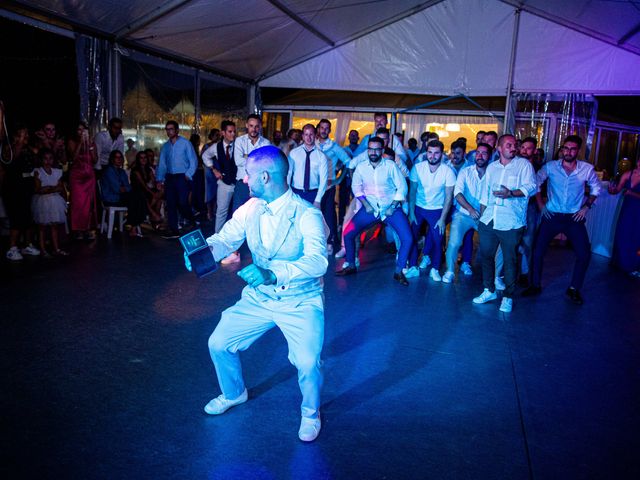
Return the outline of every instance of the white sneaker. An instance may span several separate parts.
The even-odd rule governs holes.
[[[6,254],[6,258],[11,261],[18,261],[23,260],[23,257],[20,252],[18,248],[14,246],[9,249]]]
[[[493,300],[497,299],[497,294],[494,292],[492,292],[485,288],[483,292],[478,296],[471,301],[475,304],[483,304]]]
[[[338,252],[335,253],[334,258],[339,259],[339,258],[343,258],[346,256],[346,252],[345,248],[341,248]]]
[[[505,290],[506,289],[506,285],[505,284],[501,277],[495,277],[494,281],[495,287],[496,290],[501,291]]]
[[[245,387],[241,395],[235,399],[231,400],[227,399],[223,394],[211,400],[204,408],[205,412],[210,415],[217,415],[221,414],[225,412],[230,408],[237,405],[244,403],[248,400],[248,393]]]
[[[327,246],[327,255],[332,255],[333,253],[333,245],[329,244]]]
[[[306,442],[311,442],[315,440],[319,434],[321,429],[321,422],[320,417],[314,419],[302,417],[300,426],[298,434],[300,440]]]
[[[424,255],[421,260],[419,266],[420,269],[423,270],[427,269],[431,263],[431,259],[430,258],[428,255]]]
[[[226,258],[222,259],[220,263],[223,265],[226,265],[235,263],[240,262],[240,255],[238,252],[234,252],[227,256]]]
[[[27,247],[23,248],[21,252],[23,255],[38,256],[40,255],[40,250],[35,247],[31,244],[30,243]]]
[[[433,268],[431,268],[430,273],[430,278],[434,281],[438,282],[442,281],[442,278],[440,274],[437,269]]]
[[[503,297],[499,309],[500,311],[505,313],[509,313],[512,311],[513,303],[513,298]]]
[[[452,283],[455,277],[454,272],[450,271],[447,271],[442,277],[443,284],[444,283],[448,283],[446,284]]]
[[[412,278],[419,277],[420,273],[418,267],[414,266],[412,267],[403,269],[402,272],[405,276],[407,278]]]
[[[471,265],[467,262],[463,262],[460,267],[460,272],[464,274],[465,275],[469,276],[473,275],[473,271]]]

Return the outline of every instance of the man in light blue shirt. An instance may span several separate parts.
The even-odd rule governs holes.
[[[165,129],[169,140],[164,144],[160,152],[159,163],[156,172],[156,177],[158,188],[164,188],[169,226],[169,231],[162,237],[170,239],[179,237],[178,226],[178,211],[187,220],[193,224],[194,220],[188,197],[193,176],[197,166],[197,158],[192,144],[186,139],[179,135],[179,126],[176,121],[171,120],[166,123]]]

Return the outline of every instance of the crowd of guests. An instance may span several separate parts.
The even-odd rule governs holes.
[[[91,139],[87,126],[81,122],[66,143],[50,122],[32,135],[25,127],[16,127],[0,168],[2,199],[11,226],[7,259],[18,262],[25,255],[68,255],[60,246],[58,230],[66,224],[75,239],[95,240],[100,210],[109,206],[126,206],[129,236],[142,237],[141,224],[146,221],[165,238],[175,238],[207,219],[218,233],[233,213],[251,195],[244,181],[246,157],[255,149],[273,143],[289,157],[289,184],[294,192],[321,210],[328,227],[328,251],[344,261],[336,274],[344,277],[358,272],[360,246],[377,224],[383,224],[390,251],[397,254],[393,278],[404,286],[424,271],[432,281],[450,283],[455,279],[457,263],[461,275],[472,275],[473,236],[478,231],[484,290],[473,302],[484,303],[497,298],[496,290],[503,290],[501,311],[511,311],[516,284],[526,288],[523,295],[540,295],[543,258],[548,244],[558,233],[565,233],[578,256],[567,294],[575,303],[582,303],[581,290],[590,257],[589,241],[584,223],[602,188],[592,166],[577,159],[583,140],[575,136],[565,137],[558,159],[546,162],[535,138],[520,139],[490,131],[476,133],[475,148],[469,150],[465,137],[455,140],[447,153],[435,132],[426,132],[404,145],[402,135],[389,132],[387,114],[374,114],[374,131],[361,139],[358,130],[349,131],[346,148],[331,140],[331,121],[324,119],[286,133],[275,131],[271,141],[262,136],[261,116],[249,115],[244,126],[247,132],[239,137],[237,124],[228,120],[209,132],[208,141],[201,147],[200,135],[181,136],[178,122],[168,121],[165,127],[167,138],[158,155],[151,149],[137,151],[133,139],[124,141],[121,118],[111,118],[106,129]],[[638,276],[640,169],[637,165],[609,187],[610,194],[625,194],[612,260],[628,272]],[[239,253],[234,251],[223,263],[239,262]]]

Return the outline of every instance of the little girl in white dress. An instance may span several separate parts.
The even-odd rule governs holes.
[[[32,200],[32,210],[34,221],[39,225],[40,251],[43,256],[50,256],[45,249],[46,228],[50,229],[52,246],[56,255],[65,256],[69,254],[59,248],[58,237],[58,227],[66,222],[66,202],[62,195],[64,188],[62,181],[62,169],[52,168],[55,158],[52,151],[46,149],[41,154],[42,167],[34,169],[35,185],[35,194]]]

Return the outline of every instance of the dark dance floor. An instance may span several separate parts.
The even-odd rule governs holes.
[[[583,293],[587,302],[580,308],[563,299],[574,254],[557,246],[547,254],[544,295],[534,301],[516,296],[512,315],[500,314],[497,303],[474,307],[470,299],[481,291],[479,273],[446,286],[422,277],[406,288],[391,281],[393,259],[376,243],[366,246],[360,274],[346,279],[326,275],[326,326],[322,432],[315,444],[302,444],[297,437],[300,397],[294,368],[288,363],[285,341],[278,329],[268,333],[242,356],[250,401],[216,418],[205,415],[201,408],[219,392],[206,343],[223,309],[238,300],[242,284],[233,266],[201,280],[184,270],[178,244],[155,237],[131,240],[116,233],[112,241],[71,245],[72,257],[60,260],[27,259],[18,265],[0,261],[2,386],[0,396],[2,415],[2,478],[136,479],[141,478],[327,479],[496,478],[507,479],[640,478],[640,282],[610,269],[607,258],[594,256]]]

